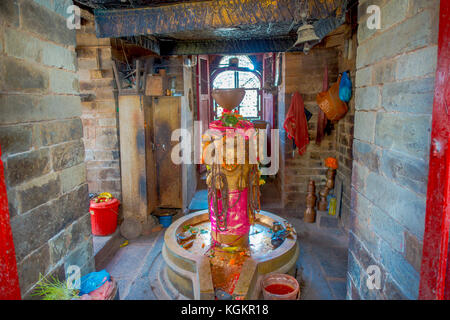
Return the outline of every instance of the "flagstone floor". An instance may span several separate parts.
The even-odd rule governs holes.
[[[262,204],[264,210],[277,214],[291,222],[297,231],[300,248],[300,253],[297,263],[297,277],[301,286],[301,300],[323,300],[346,299],[347,249],[348,245],[345,234],[339,229],[324,229],[315,224],[304,223],[302,219],[304,208],[289,210],[277,207],[279,202],[276,197],[276,191],[267,188],[269,195]],[[107,265],[106,270],[118,281],[120,299],[125,300],[183,299],[170,285],[164,271],[164,261],[161,254],[165,229],[130,241],[128,245],[119,249],[115,255]],[[191,212],[206,208],[206,190],[199,190],[193,200],[191,206]]]

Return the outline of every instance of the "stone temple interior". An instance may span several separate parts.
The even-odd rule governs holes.
[[[279,300],[450,300],[449,125],[449,1],[440,0],[212,0],[1,0],[0,5],[0,237],[0,300]],[[59,295],[44,286],[44,280],[58,281]],[[102,275],[88,291],[88,278]]]

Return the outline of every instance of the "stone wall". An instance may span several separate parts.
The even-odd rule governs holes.
[[[82,267],[82,275],[94,269],[87,186],[82,136],[81,109],[75,47],[75,31],[66,28],[65,9],[72,1],[49,1],[1,0],[0,5],[0,141],[5,171],[11,220],[21,290],[23,298],[30,298],[30,293],[40,274],[54,274],[64,280],[65,270],[70,264]]]
[[[433,102],[434,80],[437,57],[437,37],[439,13],[439,1],[407,0],[360,1],[358,19],[359,20],[356,83],[354,140],[353,144],[352,207],[348,272],[348,299],[390,299],[401,298],[416,299],[418,294],[425,213],[431,117]],[[367,19],[366,9],[371,3],[381,6],[381,30],[369,30],[366,23]],[[367,286],[367,268],[371,265],[379,266],[381,273],[381,288],[370,290]]]
[[[347,104],[349,110],[345,116],[335,125],[336,131],[336,156],[339,165],[336,174],[336,180],[335,193],[338,193],[337,187],[342,183],[340,211],[340,222],[344,230],[348,232],[349,224],[351,201],[351,183],[352,169],[353,151],[352,147],[353,143],[354,119],[355,107],[355,85],[357,36],[356,30],[352,30],[352,26],[350,22],[337,29],[333,36],[328,37],[328,42],[338,44],[334,47],[338,50],[338,59],[339,73],[347,71],[352,82],[352,95],[351,99]],[[352,14],[348,15],[350,21],[352,18]]]
[[[78,59],[80,86],[80,91],[82,99],[82,120],[84,129],[83,138],[86,150],[85,157],[87,169],[87,179],[90,193],[111,192],[116,198],[121,199],[120,155],[119,147],[118,116],[115,94],[115,90],[112,62],[112,49],[110,39],[98,39],[95,35],[95,25],[93,21],[82,19],[82,29],[77,31],[77,45],[76,50]],[[100,66],[101,73],[96,72]]]

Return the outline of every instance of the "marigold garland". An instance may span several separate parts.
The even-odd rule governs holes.
[[[337,169],[338,167],[338,163],[337,159],[332,157],[329,157],[325,159],[325,166],[332,169]]]

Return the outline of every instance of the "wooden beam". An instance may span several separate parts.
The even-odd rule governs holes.
[[[160,41],[160,49],[161,55],[186,55],[209,54],[244,54],[255,53],[278,52],[291,52],[302,51],[304,47],[293,47],[297,38],[286,37],[281,38],[246,40],[210,40],[188,41]],[[345,15],[337,17],[329,17],[316,22],[314,26],[316,33],[321,40],[331,32],[340,26],[345,22]]]
[[[343,16],[336,16],[338,17],[331,16],[324,19],[319,20],[314,23],[314,29],[316,34],[321,40],[335,30],[341,26],[345,21],[345,15],[341,15]]]
[[[120,75],[118,71],[117,64],[115,60],[111,61],[113,62],[112,66],[113,66],[114,77],[116,84],[119,95],[121,95],[122,91]]]
[[[120,132],[121,168],[122,200],[123,215],[125,219],[132,218],[136,219],[143,223],[147,222],[148,212],[146,162],[145,117],[145,113],[149,105],[150,98],[140,95],[123,95],[119,96],[119,128]]]
[[[111,39],[111,46],[112,54],[112,58],[123,63],[127,63],[127,60],[132,60],[138,58],[148,57],[153,56],[159,56],[156,53],[136,44],[126,41],[120,38]]]
[[[158,55],[160,55],[160,44],[158,40],[147,36],[132,36],[128,37],[124,37],[123,40],[128,43],[144,48]]]
[[[151,58],[146,58],[145,60],[144,67],[143,80],[142,91],[145,93],[146,88],[147,84],[147,77],[149,70],[150,66],[151,68],[153,64],[153,59]]]
[[[295,38],[282,38],[280,39],[241,40],[220,40],[190,41],[169,41],[161,42],[161,55],[186,55],[209,54],[244,54],[255,53],[278,52],[284,52],[291,48],[292,52],[301,50],[292,47],[296,40]]]
[[[137,35],[162,35],[188,31],[196,31],[229,28],[240,28],[261,26],[279,23],[292,23],[295,19],[299,21],[298,12],[298,0],[217,0],[209,1],[182,3],[162,6],[121,10],[104,10],[98,9],[94,11],[96,24],[97,37],[102,38],[125,37]],[[315,19],[324,19],[333,14],[339,16],[344,13],[347,0],[329,0],[325,1],[307,0],[309,4],[308,17]]]
[[[136,90],[137,94],[140,94],[141,86],[141,61],[142,60],[138,59],[136,61]]]

